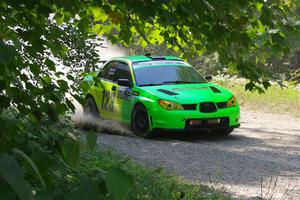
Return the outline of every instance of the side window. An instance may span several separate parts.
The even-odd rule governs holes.
[[[115,76],[114,81],[117,81],[119,79],[127,79],[131,81],[131,77],[129,68],[127,64],[123,63],[119,63]]]
[[[109,63],[105,66],[104,67],[101,71],[100,74],[100,78],[106,79],[109,80],[113,80],[115,73],[117,68],[118,62],[111,62]]]

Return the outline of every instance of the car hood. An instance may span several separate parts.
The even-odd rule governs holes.
[[[201,84],[173,84],[167,85],[151,86],[141,87],[139,88],[161,99],[169,100],[183,104],[190,104],[202,102],[224,102],[229,100],[233,95],[227,90],[219,86],[212,83],[203,83]]]

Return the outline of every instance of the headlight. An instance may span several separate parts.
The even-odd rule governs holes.
[[[158,102],[160,106],[167,110],[183,110],[183,109],[182,105],[171,101],[165,100],[159,100]]]
[[[236,97],[232,96],[228,101],[227,103],[227,107],[232,107],[237,105],[237,101]]]

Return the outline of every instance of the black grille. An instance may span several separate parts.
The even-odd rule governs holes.
[[[219,118],[213,118],[197,119],[192,119],[186,120],[185,128],[188,130],[190,130],[200,128],[219,128],[228,127],[229,125],[229,118],[227,117],[223,117]],[[191,126],[190,123],[191,120],[200,120],[202,124],[196,125]],[[215,124],[209,123],[208,121],[212,119],[220,119],[220,122]]]
[[[218,109],[222,109],[227,107],[227,102],[218,102],[217,104],[216,102]]]
[[[185,111],[186,110],[196,110],[196,106],[198,105],[194,104],[182,104],[182,105]]]
[[[217,110],[215,103],[211,102],[202,102],[204,103],[200,103],[200,112],[205,113],[209,113],[216,112]]]

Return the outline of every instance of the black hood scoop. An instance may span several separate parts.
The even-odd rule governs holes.
[[[213,86],[209,86],[210,89],[215,93],[221,93],[221,91],[215,87]]]
[[[178,94],[171,91],[170,91],[163,89],[158,89],[157,91],[164,93],[171,96],[178,95]]]

